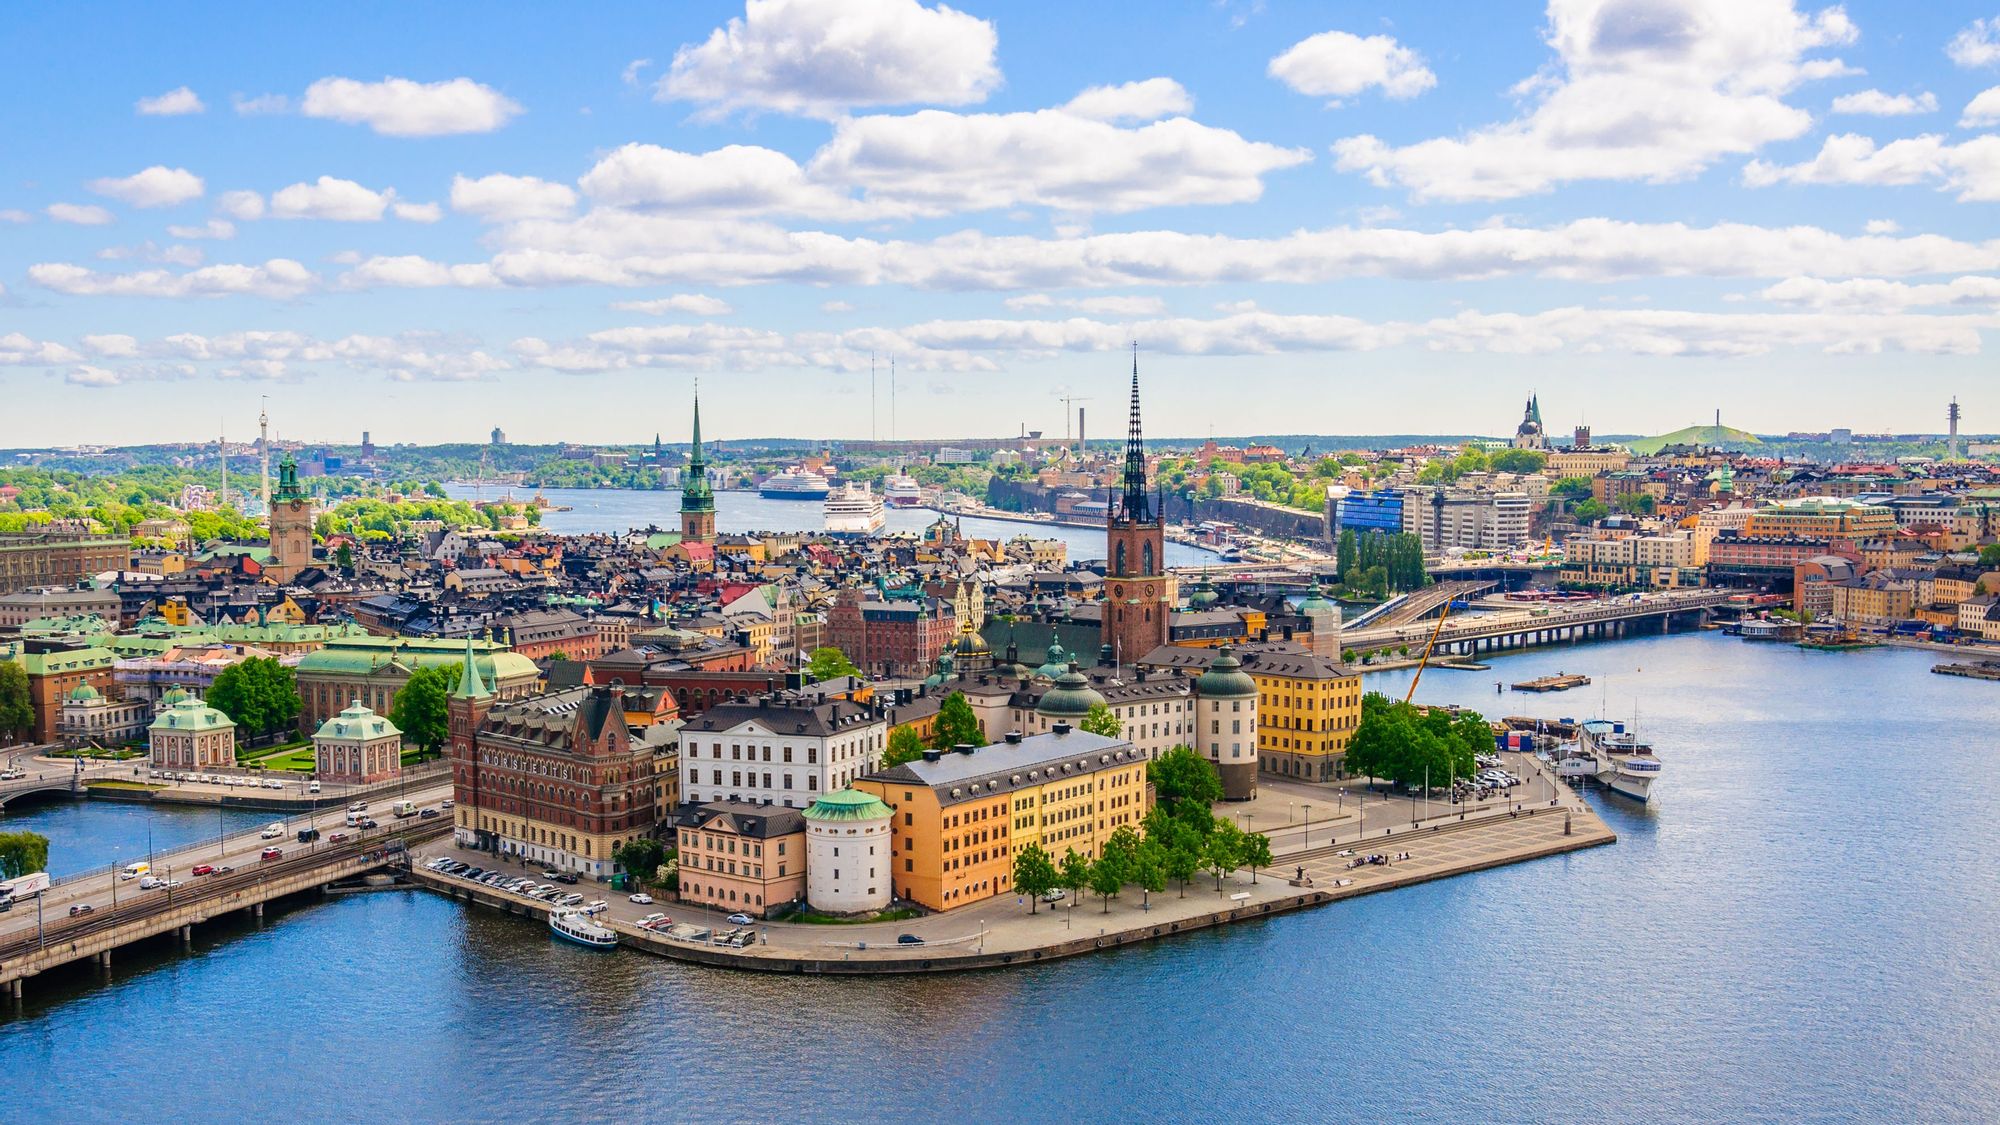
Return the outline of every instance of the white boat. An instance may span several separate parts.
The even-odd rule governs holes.
[[[865,482],[849,482],[828,493],[824,505],[825,526],[827,533],[838,536],[871,536],[880,533],[886,524],[885,506],[882,498]]]
[[[1652,787],[1662,774],[1662,765],[1649,744],[1641,740],[1622,723],[1599,719],[1586,721],[1582,726],[1577,746],[1579,751],[1593,759],[1597,767],[1595,776],[1613,791],[1638,801],[1650,801]]]
[[[1560,755],[1554,762],[1557,776],[1564,779],[1594,777],[1599,776],[1600,764],[1596,757],[1583,751],[1574,743],[1564,745]]]
[[[759,487],[760,496],[767,498],[795,500],[824,500],[832,490],[832,486],[826,478],[811,470],[802,468],[791,468],[782,471],[764,480]]]
[[[885,479],[884,499],[887,506],[893,508],[913,508],[921,506],[922,498],[921,486],[914,478],[900,471]]]
[[[573,909],[559,909],[551,912],[548,921],[549,928],[556,936],[578,944],[593,948],[615,948],[619,943],[615,932],[595,922],[581,911]]]

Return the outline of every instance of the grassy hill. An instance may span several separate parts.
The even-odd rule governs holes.
[[[1643,456],[1657,453],[1661,448],[1671,445],[1700,445],[1735,450],[1746,450],[1763,444],[1756,435],[1727,426],[1697,425],[1654,437],[1642,438],[1624,443],[1632,452]]]

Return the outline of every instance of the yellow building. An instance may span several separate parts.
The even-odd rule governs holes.
[[[1550,451],[1546,471],[1548,475],[1559,478],[1570,477],[1594,478],[1600,474],[1625,470],[1630,460],[1629,452],[1618,448],[1577,448]]]
[[[892,864],[895,894],[936,910],[952,909],[1011,891],[1014,858],[1020,848],[1036,843],[1059,863],[1069,850],[1092,858],[1118,827],[1137,827],[1147,811],[1146,755],[1128,742],[1063,727],[1045,734],[1009,737],[1005,742],[969,751],[928,751],[922,759],[862,777],[852,787],[875,795],[893,810]]]
[[[1781,501],[1753,510],[1743,526],[1743,535],[1754,538],[1859,539],[1890,537],[1898,530],[1892,509],[1829,497],[1808,497]]]
[[[1360,673],[1349,666],[1294,645],[1248,645],[1241,653],[1244,669],[1258,685],[1258,753],[1261,772],[1313,781],[1329,781],[1342,777],[1341,760],[1360,722],[1362,690]]]

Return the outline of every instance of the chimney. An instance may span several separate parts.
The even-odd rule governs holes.
[[[952,752],[969,756],[973,754],[976,748],[973,744],[967,743],[958,743],[953,746]]]
[[[1286,641],[1291,641],[1294,636],[1294,627],[1290,625],[1286,625],[1282,627],[1282,639]]]
[[[1023,733],[1017,730],[1007,732],[1005,736],[1005,742],[1010,745],[1017,745],[1021,744],[1023,740]]]
[[[922,760],[928,763],[935,763],[941,760],[942,752],[935,750],[927,749],[922,752]]]
[[[1051,733],[1055,734],[1059,736],[1066,735],[1071,732],[1072,728],[1070,724],[1066,722],[1056,722],[1051,729]]]

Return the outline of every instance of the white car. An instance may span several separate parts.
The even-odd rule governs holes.
[[[728,916],[726,920],[731,923],[736,925],[743,926],[754,924],[754,920],[746,914],[740,913],[736,913]]]
[[[654,901],[650,895],[645,893],[636,893],[629,896],[629,901],[635,904],[646,905],[651,905]]]
[[[265,827],[260,834],[260,838],[265,839],[274,839],[282,837],[284,833],[283,825],[278,823],[274,823]]]

